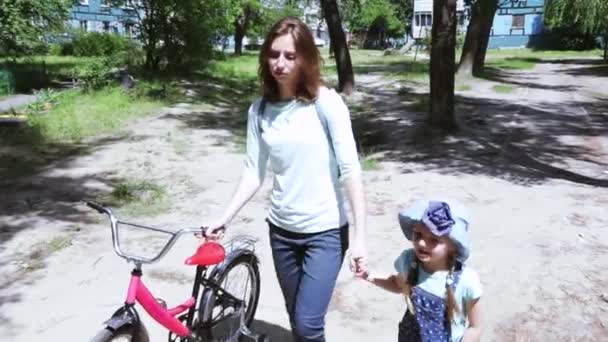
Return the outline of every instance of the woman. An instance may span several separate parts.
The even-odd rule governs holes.
[[[299,19],[287,17],[275,24],[265,39],[259,58],[259,75],[262,83],[263,97],[253,103],[248,112],[246,165],[234,195],[220,218],[206,226],[215,232],[210,238],[222,238],[222,229],[252,197],[263,183],[268,162],[273,173],[273,185],[270,208],[267,219],[270,230],[270,240],[275,269],[284,297],[295,341],[325,341],[324,332],[325,316],[349,242],[348,218],[341,188],[341,180],[347,193],[354,220],[350,249],[351,269],[357,275],[366,271],[365,216],[365,205],[360,165],[351,126],[349,111],[339,95],[323,86],[320,74],[320,55],[310,31]]]

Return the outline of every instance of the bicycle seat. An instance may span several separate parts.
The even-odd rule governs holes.
[[[224,247],[220,244],[215,242],[205,242],[199,246],[195,254],[186,259],[185,262],[186,265],[194,265],[209,266],[217,264],[221,262],[225,259],[225,251]]]

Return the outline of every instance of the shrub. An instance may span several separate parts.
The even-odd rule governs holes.
[[[96,56],[100,57],[105,56],[110,56],[124,50],[127,44],[127,39],[117,35],[108,33],[92,32],[82,33],[77,35],[73,42],[73,53],[77,56]]]

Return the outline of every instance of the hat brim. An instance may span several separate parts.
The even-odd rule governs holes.
[[[442,199],[438,201],[446,202],[450,207],[455,223],[449,234],[449,238],[453,241],[458,253],[458,259],[463,262],[469,257],[470,247],[468,235],[469,215],[465,208],[456,201]],[[407,239],[412,241],[414,224],[421,221],[422,217],[430,200],[423,200],[415,203],[407,208],[400,211],[398,215],[398,219],[402,232]]]

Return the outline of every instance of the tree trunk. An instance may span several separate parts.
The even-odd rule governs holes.
[[[352,64],[346,40],[345,34],[341,25],[341,20],[336,0],[321,0],[321,4],[324,16],[327,24],[330,37],[330,43],[334,53],[337,67],[339,82],[338,91],[349,94],[353,92],[355,87],[355,82]]]
[[[456,6],[457,0],[435,0],[433,7],[432,42],[431,46],[430,95],[430,113],[429,120],[431,126],[448,130],[456,128],[454,113],[454,83],[456,28]]]
[[[480,33],[478,48],[475,58],[473,66],[473,75],[478,76],[482,73],[485,66],[485,60],[490,38],[490,33],[492,28],[495,15],[498,8],[498,1],[490,1],[486,2],[487,10],[484,15],[484,19],[482,29]]]
[[[604,61],[608,61],[608,34],[605,34],[603,38],[604,55],[603,57]]]
[[[242,46],[244,35],[243,31],[239,28],[238,24],[235,23],[235,28],[234,39],[235,45],[234,50],[234,54],[238,56],[242,54]]]
[[[471,18],[467,30],[464,44],[458,69],[458,73],[459,77],[470,77],[482,70],[485,62],[485,56],[489,40],[489,36],[495,13],[498,7],[498,0],[489,0],[485,1],[476,1],[471,8]]]
[[[246,6],[243,10],[242,15],[236,18],[234,22],[234,27],[235,31],[234,35],[235,45],[235,49],[234,54],[238,56],[242,54],[242,42],[244,37],[247,33],[250,23],[254,14],[253,10],[250,6]]]

